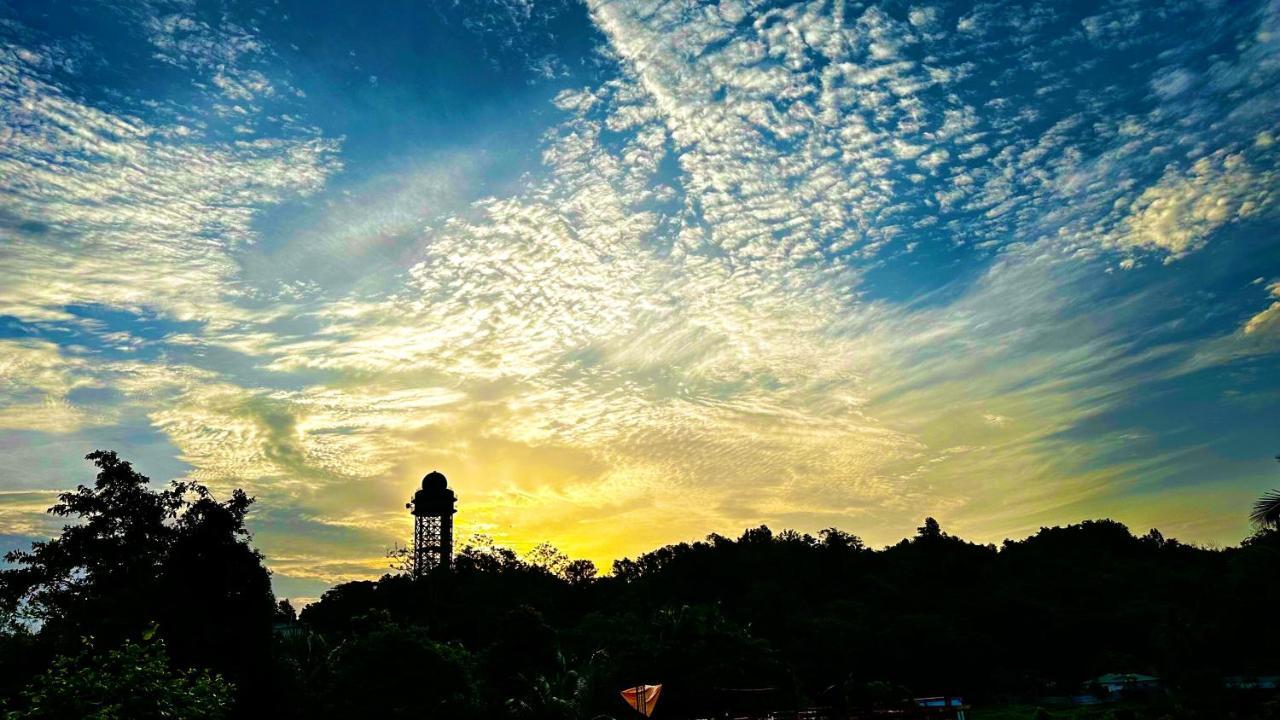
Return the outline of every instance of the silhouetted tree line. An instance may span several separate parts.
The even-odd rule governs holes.
[[[1280,673],[1280,530],[1266,521],[1238,548],[1212,549],[1183,544],[1153,530],[1139,537],[1110,519],[1044,529],[1024,540],[984,546],[949,535],[930,517],[911,538],[877,551],[837,528],[809,534],[754,527],[735,539],[717,535],[617,561],[608,577],[544,544],[524,557],[480,539],[462,548],[451,571],[437,571],[416,582],[403,574],[339,585],[297,615],[287,601],[273,598],[267,572],[244,527],[252,500],[239,491],[223,502],[198,485],[177,482],[158,490],[113,453],[96,451],[97,481],[62,496],[50,512],[73,519],[59,537],[8,556],[10,566],[0,573],[0,692],[8,718],[475,718],[578,719],[628,716],[617,691],[641,683],[665,683],[656,718],[712,717],[729,710],[824,706],[851,717],[919,695],[958,694],[981,704],[1080,692],[1090,678],[1109,672],[1137,672],[1161,676],[1187,702],[1153,717],[1225,717],[1224,676]]]

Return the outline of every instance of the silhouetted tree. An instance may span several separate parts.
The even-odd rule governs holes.
[[[224,675],[241,688],[247,707],[259,708],[270,661],[271,625],[275,604],[261,556],[250,544],[244,521],[253,500],[237,489],[226,502],[216,501],[204,486],[176,481],[154,491],[146,478],[112,452],[97,451],[87,456],[99,469],[94,485],[61,494],[50,513],[75,520],[54,539],[33,543],[31,551],[14,551],[6,557],[15,566],[0,572],[0,607],[38,623],[41,644],[70,653],[84,636],[92,636],[101,646],[116,646],[158,622],[159,632],[178,666],[208,668]]]
[[[253,500],[239,489],[225,502],[216,502],[205,488],[193,485],[187,496],[194,497],[177,519],[175,536],[162,565],[157,618],[174,660],[180,664],[212,668],[232,680],[240,689],[247,705],[260,708],[271,694],[266,684],[271,666],[271,632],[276,610],[268,573],[262,563],[262,555],[249,544],[245,520]]]
[[[291,620],[290,606],[273,603],[262,562],[244,528],[251,500],[240,492],[219,503],[201,488],[180,484],[156,490],[113,455],[97,454],[99,483],[64,495],[55,510],[76,520],[59,537],[12,556],[15,564],[0,575],[0,699],[12,698],[58,654],[78,658],[81,635],[96,635],[96,647],[117,647],[156,620],[176,667],[213,668],[240,685],[233,717],[452,717],[591,718],[624,712],[617,690],[643,681],[666,684],[660,713],[673,718],[822,704],[853,715],[909,709],[912,695],[959,693],[980,704],[996,696],[1039,697],[1072,693],[1103,672],[1140,672],[1162,676],[1184,701],[1207,710],[1177,717],[1266,717],[1246,701],[1223,696],[1224,674],[1276,674],[1280,627],[1256,621],[1280,607],[1280,529],[1261,528],[1237,548],[1211,549],[1184,544],[1153,529],[1140,537],[1111,519],[1041,529],[1033,536],[995,546],[967,542],[927,518],[914,536],[881,550],[869,550],[857,536],[831,527],[816,534],[756,527],[735,538],[712,533],[703,541],[673,544],[615,562],[612,576],[596,577],[588,560],[572,561],[550,546],[523,558],[481,536],[463,546],[451,570],[415,579],[399,575],[337,585]],[[272,634],[271,622],[292,623]]]
[[[549,677],[554,675],[560,663],[560,657],[556,634],[541,612],[531,606],[519,606],[507,612],[499,620],[496,636],[492,645],[484,652],[483,665],[488,684],[502,697],[518,697],[526,680],[535,677]]]
[[[408,575],[412,574],[414,565],[413,554],[412,548],[396,544],[385,553],[388,560],[388,567],[397,574]]]
[[[866,549],[862,539],[855,535],[833,528],[827,528],[820,531],[818,535],[822,545],[829,549],[837,551],[858,551]]]
[[[297,612],[288,598],[284,598],[277,602],[274,617],[275,621],[281,623],[293,623],[297,621]]]
[[[463,546],[455,559],[455,567],[485,571],[498,571],[519,567],[523,563],[512,550],[497,546],[492,538],[483,534],[474,534]]]
[[[472,659],[465,650],[433,641],[423,628],[393,624],[382,619],[349,638],[333,651],[330,671],[323,677],[321,717],[343,720],[362,717],[398,720],[425,718],[446,718],[461,720],[478,716],[480,705],[473,676]]]
[[[1275,530],[1280,529],[1280,489],[1263,494],[1254,505],[1250,518],[1257,525],[1262,528]],[[1276,456],[1277,461],[1280,461],[1280,456]]]
[[[588,584],[596,578],[597,572],[595,564],[589,560],[582,559],[571,561],[565,564],[561,574],[570,585],[581,586]]]
[[[917,538],[926,541],[935,540],[943,537],[943,533],[938,522],[932,517],[926,517],[923,525],[917,529]]]
[[[6,610],[16,612],[42,625],[44,638],[69,638],[75,641],[80,635],[93,635],[108,643],[117,643],[140,632],[158,616],[159,582],[169,552],[178,534],[176,518],[184,507],[188,484],[174,482],[168,489],[152,491],[147,480],[113,452],[97,451],[86,456],[100,469],[93,487],[79,486],[75,491],[63,493],[49,511],[53,515],[80,520],[65,527],[58,538],[33,543],[31,551],[11,551],[5,558],[16,567],[0,571],[0,598]]]
[[[550,543],[544,542],[535,546],[524,556],[523,561],[532,566],[540,568],[553,575],[562,576],[566,567],[570,561],[567,555]]]

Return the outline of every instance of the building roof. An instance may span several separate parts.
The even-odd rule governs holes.
[[[1092,681],[1101,684],[1126,684],[1158,682],[1160,678],[1148,675],[1132,673],[1109,673],[1096,678]]]
[[[425,475],[422,481],[422,490],[439,491],[447,488],[447,480],[445,476],[436,469]]]

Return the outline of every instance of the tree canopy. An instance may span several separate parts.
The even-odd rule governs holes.
[[[335,586],[299,613],[286,599],[277,602],[246,527],[253,500],[238,490],[222,501],[200,485],[178,482],[156,487],[112,452],[96,452],[96,482],[61,495],[51,512],[70,521],[58,536],[11,555],[0,576],[0,694],[12,718],[145,717],[157,707],[174,708],[166,717],[379,718],[425,717],[569,720],[623,716],[620,688],[663,682],[660,714],[674,719],[817,706],[838,714],[899,713],[912,696],[958,694],[980,704],[1087,692],[1092,679],[1107,673],[1142,673],[1159,677],[1176,691],[1177,711],[1158,706],[1149,717],[1215,718],[1239,697],[1222,695],[1226,677],[1280,674],[1280,629],[1269,620],[1280,601],[1280,530],[1263,526],[1237,548],[1201,548],[1103,519],[1052,528],[996,546],[965,541],[928,517],[911,537],[877,550],[846,530],[828,528],[813,534],[762,527],[664,547],[615,562],[608,576],[544,543],[522,556],[479,536],[463,546],[452,565],[415,580],[403,572]],[[92,709],[62,698],[69,682],[92,687]],[[1262,716],[1256,703],[1235,716]]]
[[[113,452],[98,451],[86,456],[99,468],[94,484],[63,493],[48,512],[71,520],[57,537],[6,555],[11,567],[0,572],[0,609],[38,627],[39,648],[46,653],[76,653],[83,637],[91,637],[99,647],[113,647],[134,639],[154,625],[175,663],[181,667],[202,667],[224,675],[238,687],[241,699],[252,704],[260,702],[271,667],[271,628],[276,605],[261,555],[253,548],[244,522],[254,500],[238,489],[226,501],[219,501],[202,485],[174,481],[158,489]]]

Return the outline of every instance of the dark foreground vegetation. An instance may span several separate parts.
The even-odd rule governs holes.
[[[824,707],[832,717],[870,717],[892,711],[912,696],[958,694],[975,708],[970,718],[1278,718],[1280,710],[1270,692],[1230,690],[1230,679],[1280,673],[1280,532],[1265,523],[1238,548],[1204,549],[1104,520],[1044,530],[1025,540],[980,546],[949,535],[929,518],[911,539],[874,551],[853,535],[832,528],[813,536],[759,527],[735,539],[713,535],[704,542],[669,546],[616,564],[607,578],[545,546],[525,558],[480,541],[462,549],[452,571],[436,571],[417,582],[401,574],[338,586],[295,618],[291,606],[272,597],[267,572],[244,527],[252,501],[239,492],[221,503],[198,486],[175,484],[158,492],[113,453],[90,454],[101,470],[95,484],[64,495],[51,511],[72,521],[58,538],[11,555],[0,580],[5,626],[0,642],[0,693],[8,718],[585,718],[629,716],[617,691],[640,682],[665,684],[655,718],[716,717],[727,711]],[[1160,678],[1162,687],[1140,702],[1060,710],[1050,700],[1095,692],[1090,679],[1109,673],[1140,673]]]

